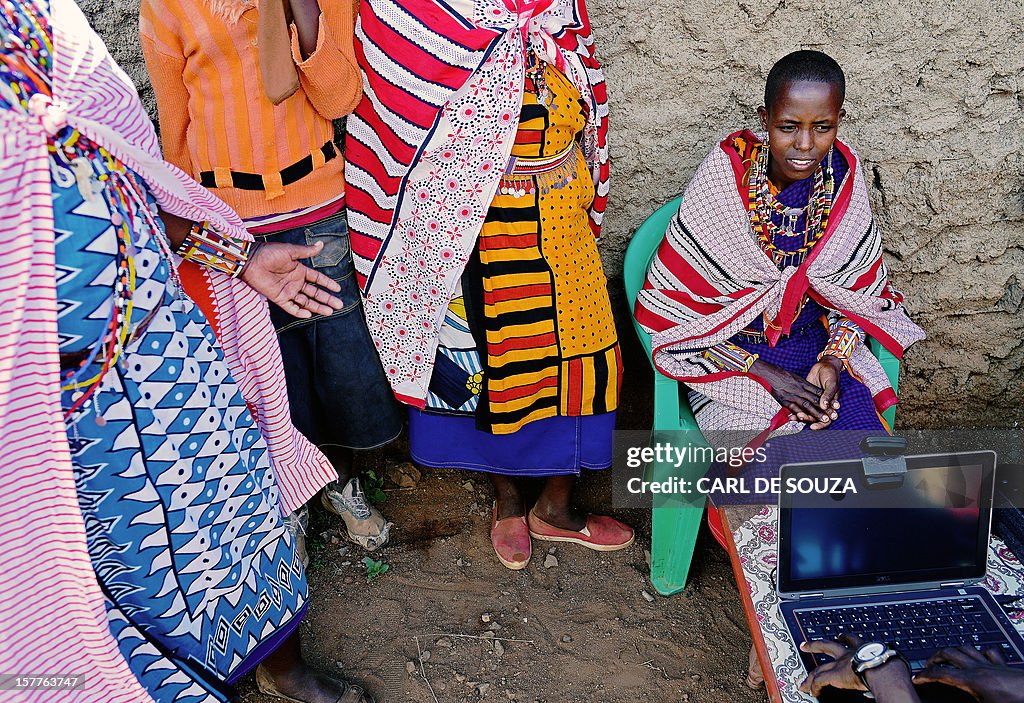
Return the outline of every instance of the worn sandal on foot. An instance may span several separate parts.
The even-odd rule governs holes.
[[[332,681],[342,692],[334,703],[375,703],[373,698],[357,685],[351,684],[344,680],[322,674],[319,675],[323,678]],[[255,675],[257,687],[262,693],[294,703],[309,703],[301,699],[297,699],[282,693],[277,689],[273,679],[261,665],[256,668]]]
[[[632,528],[617,520],[608,516],[588,514],[584,528],[577,531],[560,528],[550,524],[541,519],[531,510],[528,516],[528,521],[530,536],[543,541],[566,542],[577,544],[598,551],[616,551],[630,546],[634,540],[634,532]]]
[[[505,518],[501,520],[497,520],[497,506],[495,502],[492,513],[492,524],[490,532],[491,543],[497,557],[502,564],[512,570],[520,570],[526,567],[531,557],[532,546],[525,516],[516,516]]]

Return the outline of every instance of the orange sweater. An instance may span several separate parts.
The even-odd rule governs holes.
[[[214,192],[245,218],[288,212],[332,200],[344,192],[343,161],[340,154],[325,163],[320,148],[334,137],[332,120],[351,112],[361,98],[361,77],[354,57],[353,34],[358,0],[320,0],[321,12],[316,50],[304,62],[299,53],[296,31],[292,27],[292,58],[298,70],[300,89],[276,106],[264,94],[257,51],[257,10],[252,0],[220,0],[220,4],[235,2],[246,8],[235,22],[211,10],[212,0],[142,0],[140,23],[142,47],[157,100],[161,137],[165,158],[199,181],[201,172],[212,171],[219,174]],[[313,154],[314,171],[286,187],[275,183],[281,170]],[[243,190],[231,186],[228,171],[263,174],[267,190]]]

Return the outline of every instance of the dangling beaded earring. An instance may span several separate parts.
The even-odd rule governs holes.
[[[826,192],[830,197],[833,194],[835,185],[834,180],[833,164],[834,156],[834,146],[831,145],[825,159],[825,182],[824,184]]]

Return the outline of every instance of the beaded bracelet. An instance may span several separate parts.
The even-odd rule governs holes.
[[[863,341],[864,333],[856,324],[845,318],[830,320],[830,337],[824,349],[818,356],[819,361],[826,356],[832,356],[844,362],[848,362],[859,344]]]
[[[745,373],[749,373],[755,361],[760,357],[756,354],[751,353],[729,342],[723,342],[704,351],[703,356],[721,369],[727,371],[737,371]]]
[[[192,224],[191,230],[175,253],[185,259],[214,270],[220,271],[234,278],[241,274],[252,252],[253,242],[223,235],[216,231],[206,222]]]

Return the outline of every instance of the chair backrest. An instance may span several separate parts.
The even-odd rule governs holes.
[[[632,311],[638,294],[644,283],[649,265],[662,241],[671,220],[678,210],[681,200],[679,196],[661,207],[648,217],[640,226],[631,240],[625,253],[623,274],[626,294]],[[639,338],[645,349],[649,360],[651,356],[651,338],[633,318],[633,323]]]

